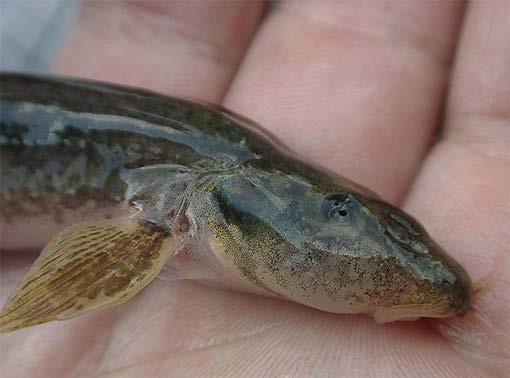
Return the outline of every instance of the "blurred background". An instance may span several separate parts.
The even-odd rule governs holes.
[[[0,70],[46,71],[49,69],[53,59],[58,50],[66,31],[73,23],[77,7],[77,0],[0,0]]]

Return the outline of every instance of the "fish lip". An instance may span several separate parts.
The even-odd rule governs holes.
[[[434,304],[421,304],[399,305],[386,308],[382,308],[378,311],[386,312],[396,320],[414,317],[441,318],[445,318],[455,315],[462,317],[468,312],[471,307],[471,291],[468,289],[460,295],[452,295],[449,300]],[[400,312],[401,316],[397,315]]]
[[[424,317],[429,318],[444,318],[456,314],[449,303],[446,302],[434,305],[430,304],[422,304],[400,305],[389,307],[378,308],[372,315],[378,323],[384,323],[401,320],[406,320],[420,318]]]

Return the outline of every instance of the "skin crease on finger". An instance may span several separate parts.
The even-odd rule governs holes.
[[[55,323],[42,326],[37,330],[23,330],[16,334],[2,336],[1,370],[18,376],[84,376],[96,374],[103,376],[168,376],[199,375],[206,371],[212,375],[238,375],[248,372],[253,375],[330,375],[349,374],[353,376],[371,375],[416,376],[487,376],[487,367],[467,364],[465,354],[455,352],[442,336],[434,332],[428,323],[421,321],[380,327],[364,316],[339,316],[321,313],[288,303],[246,295],[241,295],[185,283],[172,286],[164,282],[156,282],[130,303],[119,308],[90,315],[64,323]],[[463,157],[450,147],[448,157],[434,151],[436,164],[428,163],[416,185],[423,188],[413,192],[406,206],[422,218],[448,250],[470,249],[470,241],[465,230],[470,223],[453,225],[464,244],[459,246],[448,234],[450,229],[442,226],[445,217],[458,216],[455,212],[454,201],[448,201],[452,212],[441,214],[435,207],[442,208],[434,196],[424,196],[439,191],[433,180],[422,181],[427,169],[434,178],[442,168],[442,161],[457,161]],[[502,229],[506,219],[502,216],[487,222],[486,236],[477,240],[472,234],[478,250],[483,249],[485,239],[500,238],[502,246],[506,237]],[[498,305],[503,306],[503,288],[498,287],[494,297],[486,295],[479,304],[494,311],[495,320],[509,313],[498,309]],[[158,87],[159,71],[152,78],[120,76],[117,81],[133,80],[135,84]],[[73,73],[99,78],[103,64],[94,69],[82,67],[83,71]],[[458,180],[456,188],[465,187],[462,166],[451,166]],[[252,116],[268,127],[275,126],[275,121],[262,119],[264,111]],[[494,198],[494,209],[504,205],[503,187],[498,186],[502,192]],[[465,333],[464,318],[446,324],[457,325],[460,334]],[[345,171],[363,171],[361,162],[357,167],[352,161]],[[466,196],[465,207],[477,202],[474,190],[472,197]],[[444,202],[458,194],[453,186],[451,194],[443,195]],[[499,328],[503,335],[508,326],[502,321]],[[491,372],[498,376],[503,371],[500,366]],[[473,332],[480,332],[479,323],[473,323]],[[488,346],[490,340],[485,334],[481,341]],[[442,181],[445,186],[449,182],[447,173]],[[473,211],[470,217],[477,217],[476,208],[470,207]],[[493,190],[492,185],[475,190]],[[462,259],[468,268],[473,268],[467,259]],[[22,365],[16,355],[25,356]],[[170,85],[164,90],[179,91]],[[116,59],[108,58],[114,68]],[[10,264],[5,257],[2,266]],[[3,288],[6,275],[1,275]],[[504,174],[495,174],[503,180]],[[486,176],[486,181],[495,177]],[[291,108],[288,112],[299,112]]]

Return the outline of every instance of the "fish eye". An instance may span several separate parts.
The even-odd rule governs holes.
[[[345,223],[350,220],[349,205],[351,201],[349,195],[341,193],[336,194],[332,194],[325,197],[323,205],[323,213],[327,219],[332,220],[339,223]]]
[[[340,207],[335,207],[330,210],[330,211],[328,215],[329,218],[336,221],[341,223],[346,221],[347,220],[349,215],[348,211],[344,208]]]

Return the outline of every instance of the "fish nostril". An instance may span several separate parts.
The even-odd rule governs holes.
[[[417,237],[421,234],[416,230],[418,229],[417,225],[412,224],[410,219],[406,219],[402,216],[395,214],[397,213],[392,213],[391,212],[390,217],[392,219],[396,222],[404,229],[405,229],[408,234],[414,236],[412,237]]]
[[[408,245],[411,241],[405,232],[401,232],[393,227],[392,226],[388,226],[384,232],[385,235],[389,237],[393,240]]]

